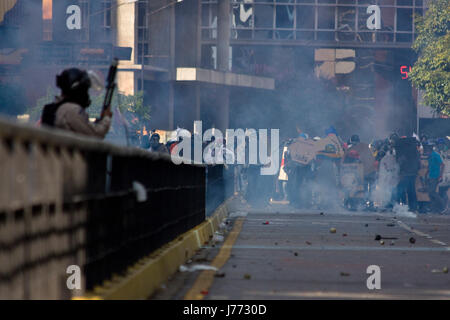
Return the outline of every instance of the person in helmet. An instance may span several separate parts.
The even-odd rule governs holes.
[[[349,148],[353,147],[354,146],[355,146],[360,143],[360,139],[358,135],[355,134],[351,136],[349,143]]]
[[[90,106],[91,102],[89,95],[89,90],[91,86],[91,80],[87,72],[76,68],[72,68],[63,71],[60,75],[57,76],[56,83],[61,90],[61,94],[54,103],[44,107],[41,122],[44,125],[50,126],[93,137],[104,138],[108,132],[111,124],[112,114],[110,110],[103,111],[100,118],[94,123],[90,122],[86,109]]]

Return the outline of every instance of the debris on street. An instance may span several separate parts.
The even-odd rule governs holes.
[[[216,267],[208,265],[195,265],[188,267],[184,265],[182,265],[179,267],[179,271],[182,272],[191,272],[207,270],[217,271],[218,270]]]
[[[395,224],[394,223],[390,223],[386,225],[389,227],[395,227]]]
[[[375,241],[378,241],[383,239],[386,240],[398,240],[398,238],[396,237],[383,237],[380,235],[376,235],[375,237]]]

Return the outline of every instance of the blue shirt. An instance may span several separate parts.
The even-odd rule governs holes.
[[[443,161],[442,160],[441,156],[435,151],[433,151],[430,155],[428,160],[429,178],[433,179],[434,178],[439,178],[440,174],[440,166]]]

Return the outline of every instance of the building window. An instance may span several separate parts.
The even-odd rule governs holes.
[[[149,64],[149,43],[148,26],[148,22],[147,15],[148,5],[147,0],[139,0],[138,3],[137,20],[138,18],[137,25],[138,37],[137,60],[138,64]]]
[[[103,10],[102,29],[104,38],[110,40],[112,39],[112,27],[111,20],[112,10],[111,12],[112,4],[112,0],[102,0],[101,2],[102,12]]]
[[[306,40],[313,40],[327,42],[392,42],[412,42],[415,36],[414,23],[414,13],[422,15],[424,8],[424,0],[385,0],[381,1],[367,0],[230,0],[231,28],[231,40],[281,40],[285,41]],[[217,38],[217,1],[209,0],[202,0],[202,40],[211,43]],[[381,14],[381,29],[371,30],[367,29],[367,21],[371,14],[367,12],[368,6],[378,4]]]

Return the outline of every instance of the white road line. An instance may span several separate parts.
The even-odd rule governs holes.
[[[432,252],[446,252],[450,251],[450,247],[441,248],[437,247],[402,247],[382,246],[378,247],[350,246],[288,246],[275,246],[253,245],[233,245],[231,249],[249,249],[256,250],[254,249],[267,250],[287,250],[310,251],[397,251]],[[211,248],[213,247],[207,246],[203,246],[203,248]]]
[[[431,242],[432,242],[439,245],[446,246],[446,243],[440,241],[435,239],[432,239]]]
[[[427,234],[415,229],[413,229],[401,221],[399,220],[397,220],[398,225],[404,229],[419,236],[424,237],[434,243],[437,244],[444,246],[447,246],[447,244],[439,240],[435,239],[433,239],[433,237]]]

